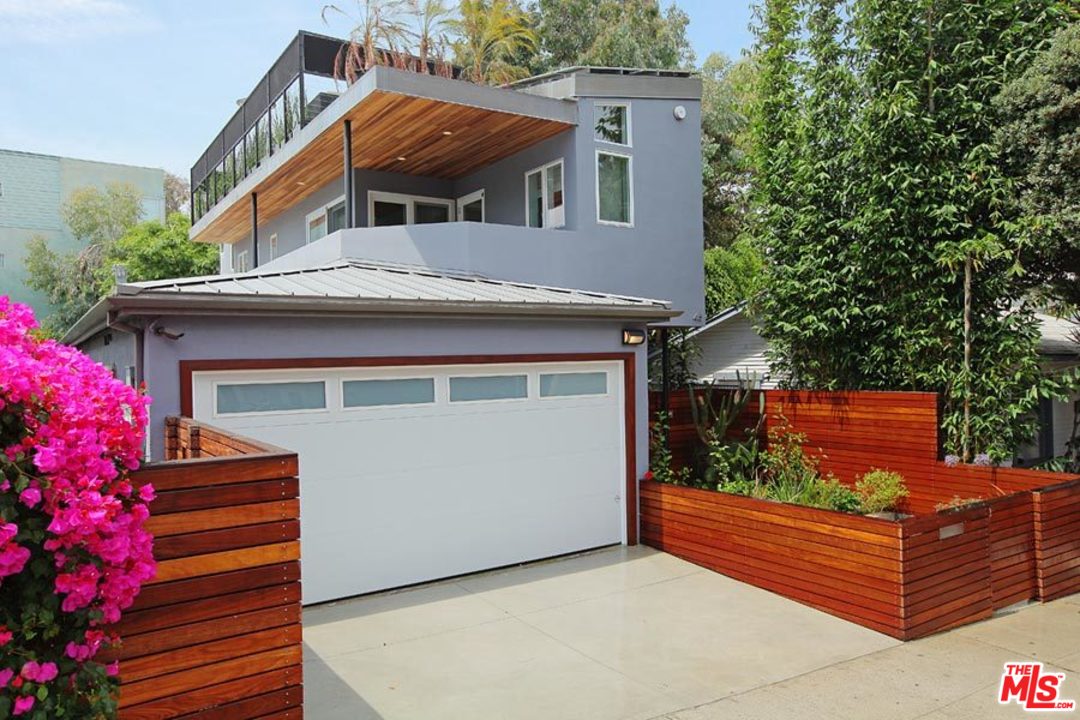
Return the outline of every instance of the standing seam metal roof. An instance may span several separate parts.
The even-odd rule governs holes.
[[[669,303],[657,300],[491,279],[480,275],[450,272],[412,266],[380,264],[356,259],[348,259],[316,268],[270,272],[253,271],[234,275],[186,278],[123,284],[117,290],[119,296],[135,296],[185,294],[314,298],[407,300],[461,302],[539,304],[576,304],[596,306],[631,306],[669,308]]]

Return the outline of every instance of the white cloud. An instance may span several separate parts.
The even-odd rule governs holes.
[[[45,44],[128,34],[156,29],[159,23],[123,0],[0,0],[0,44],[13,41],[35,42]]]

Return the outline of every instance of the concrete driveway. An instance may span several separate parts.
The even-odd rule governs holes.
[[[543,719],[552,720],[767,718],[944,718],[1023,717],[1020,708],[999,708],[993,697],[1003,661],[1032,656],[1080,669],[1080,600],[1065,600],[908,645],[650,549],[617,547],[569,558],[306,609],[304,622],[306,716],[315,720]],[[1065,685],[1065,698],[1080,698],[1080,676]]]

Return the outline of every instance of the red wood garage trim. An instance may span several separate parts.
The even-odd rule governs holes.
[[[630,546],[638,543],[638,486],[636,470],[636,366],[634,352],[607,353],[472,355],[363,357],[340,358],[332,357],[310,358],[195,360],[183,360],[179,361],[181,416],[193,417],[193,372],[212,371],[410,366],[610,361],[621,361],[623,365],[624,389],[625,478],[627,542]]]

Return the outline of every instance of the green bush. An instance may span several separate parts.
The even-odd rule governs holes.
[[[858,496],[862,512],[867,514],[888,511],[895,511],[900,501],[909,495],[903,476],[899,473],[887,470],[873,469],[857,480],[855,490]]]

